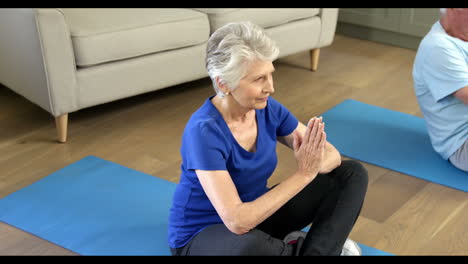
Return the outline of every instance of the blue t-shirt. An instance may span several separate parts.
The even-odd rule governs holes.
[[[222,116],[212,103],[210,97],[191,117],[186,126],[182,138],[181,154],[182,160],[180,181],[175,191],[169,217],[168,239],[170,248],[178,248],[184,246],[195,235],[209,225],[222,223],[221,219],[205,193],[195,173],[195,169],[204,170],[227,170],[231,177],[243,202],[253,201],[268,191],[267,182],[275,169],[277,164],[276,147],[277,137],[289,135],[298,126],[298,120],[283,106],[273,98],[269,97],[266,108],[256,111],[257,131],[256,152],[250,152],[241,147],[235,139]]]
[[[432,144],[434,148],[444,159],[448,159],[468,138],[468,106],[453,95],[454,92],[468,85],[468,43],[462,40],[451,36],[446,33],[440,22],[436,22],[432,27],[430,31],[421,42],[415,60],[413,70],[414,89],[419,103],[420,108],[424,116]]]

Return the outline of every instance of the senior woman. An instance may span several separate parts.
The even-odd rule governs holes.
[[[282,105],[270,96],[274,91],[272,75],[274,71],[273,62],[279,54],[279,49],[260,27],[250,22],[229,23],[212,34],[207,45],[206,66],[217,95],[208,97],[203,105],[192,115],[184,130],[181,149],[182,162],[180,180],[175,192],[169,218],[168,241],[173,255],[322,255],[359,254],[360,250],[356,243],[347,238],[359,215],[367,189],[367,170],[357,161],[342,161],[339,153],[326,139],[325,124],[321,118],[313,117],[306,126]],[[272,188],[267,188],[267,182],[277,164],[276,145],[277,141],[291,148],[297,163],[297,171]],[[312,223],[308,233],[298,231]]]

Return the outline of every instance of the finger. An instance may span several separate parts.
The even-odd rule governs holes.
[[[319,119],[315,118],[312,124],[312,129],[310,133],[309,139],[309,143],[311,147],[314,147],[316,142],[315,143],[317,136],[317,132],[319,128]]]
[[[318,147],[319,149],[317,150],[321,151],[324,151],[327,140],[325,139],[327,138],[326,133],[327,132],[323,131],[321,132],[321,136]]]
[[[311,118],[307,124],[306,130],[303,138],[303,143],[307,144],[309,141],[309,139],[312,127],[313,121],[314,121],[316,117],[312,117],[314,118]]]
[[[314,149],[318,149],[320,146],[321,138],[324,131],[322,122],[317,124],[317,129],[314,141],[314,145],[313,147]]]
[[[326,142],[327,142],[326,137],[327,139],[326,133],[324,130],[323,133],[321,141],[321,147],[324,148],[325,148]]]

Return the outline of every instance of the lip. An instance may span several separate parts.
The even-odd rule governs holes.
[[[257,99],[258,101],[265,102],[268,100],[268,97],[264,97],[266,98]]]

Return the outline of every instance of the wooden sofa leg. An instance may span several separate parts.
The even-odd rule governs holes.
[[[57,130],[58,142],[63,143],[65,143],[67,139],[67,134],[68,118],[68,114],[65,114],[55,117],[56,129]]]
[[[318,48],[316,49],[310,50],[311,68],[312,71],[316,71],[318,68],[318,64],[320,53],[320,49]]]

